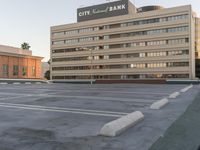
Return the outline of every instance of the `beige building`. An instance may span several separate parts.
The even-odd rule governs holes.
[[[51,27],[51,77],[53,80],[88,79],[142,79],[163,78],[196,79],[195,59],[200,58],[200,40],[198,40],[200,35],[200,22],[190,5],[174,7],[172,8],[165,8],[158,6],[150,6],[139,8],[137,8],[127,0],[114,2],[78,9],[77,14],[78,22],[76,23],[56,26]]]

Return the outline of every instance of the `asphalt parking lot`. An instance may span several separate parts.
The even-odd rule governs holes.
[[[174,92],[179,91],[189,85],[156,85],[134,84],[109,84],[111,85],[97,84],[92,85],[86,84],[44,84],[37,84],[24,85],[26,84],[14,85],[10,84],[6,85],[0,85],[0,150],[148,150],[155,141],[164,134],[164,133],[170,126],[186,109],[193,100],[199,91],[200,87],[196,85],[186,93],[183,93],[175,99],[170,99],[170,104],[159,110],[152,110],[149,108],[152,103],[163,98],[167,97]],[[120,135],[114,138],[99,136],[99,132],[103,125],[109,122],[134,111],[141,111],[145,117],[143,121],[139,122],[136,126],[132,127]]]

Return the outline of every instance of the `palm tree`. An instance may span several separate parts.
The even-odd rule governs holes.
[[[21,48],[24,50],[29,50],[31,46],[29,45],[30,44],[25,42],[21,44]]]

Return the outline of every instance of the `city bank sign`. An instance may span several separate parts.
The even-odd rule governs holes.
[[[109,3],[87,7],[77,9],[77,21],[79,22],[84,21],[97,19],[109,17],[123,15],[128,14],[128,0],[120,0],[122,1],[117,1]]]

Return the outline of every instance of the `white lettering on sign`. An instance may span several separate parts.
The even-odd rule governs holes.
[[[93,14],[103,13],[107,13],[109,9],[109,7],[108,7],[104,10],[93,9],[92,13],[93,11]]]
[[[124,3],[123,5],[111,6],[109,9],[110,13],[112,11],[120,10],[122,10],[126,9],[126,5]]]
[[[84,12],[79,12],[79,16],[82,17],[80,16],[85,16],[90,15],[90,11],[82,11]]]
[[[120,5],[116,5],[108,7],[107,7],[104,9],[96,9],[96,8],[92,10],[83,11],[78,13],[79,17],[88,16],[93,14],[106,13],[114,11],[123,10],[127,9],[126,8],[126,4],[122,4]]]

